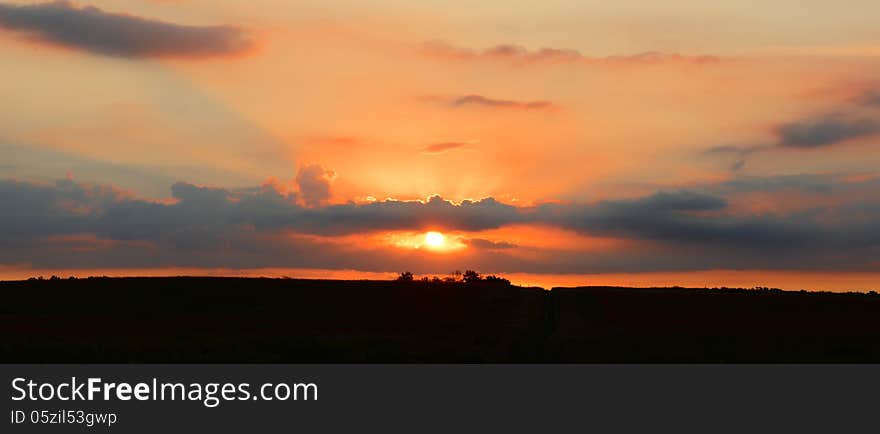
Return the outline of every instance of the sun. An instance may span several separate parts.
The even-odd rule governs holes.
[[[425,234],[424,239],[425,243],[428,247],[435,248],[439,248],[443,247],[446,243],[446,237],[442,233],[434,231],[430,231]]]

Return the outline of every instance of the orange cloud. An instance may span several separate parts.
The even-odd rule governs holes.
[[[451,150],[464,148],[464,147],[468,146],[468,143],[460,142],[439,142],[441,143],[436,143],[425,146],[422,150],[423,153],[432,155],[444,153]]]
[[[421,54],[432,58],[459,61],[488,61],[505,62],[517,66],[534,65],[575,64],[610,65],[627,65],[672,63],[705,64],[717,62],[721,59],[715,56],[703,55],[692,56],[675,53],[647,52],[628,55],[619,55],[603,57],[590,57],[572,49],[543,48],[531,51],[521,45],[506,44],[498,45],[481,51],[453,46],[442,42],[429,42],[421,46]]]
[[[450,103],[454,107],[469,106],[477,106],[495,108],[512,108],[530,110],[540,110],[552,108],[553,104],[547,101],[518,101],[502,99],[495,99],[475,94],[469,94],[453,99]]]

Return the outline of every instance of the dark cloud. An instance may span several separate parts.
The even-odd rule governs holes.
[[[780,146],[800,148],[814,148],[836,144],[848,140],[866,137],[880,133],[880,124],[877,120],[866,118],[849,118],[839,114],[828,114],[781,125],[778,129],[779,141]]]
[[[426,202],[414,201],[387,201],[364,204],[334,205],[302,212],[297,215],[295,222],[287,222],[300,230],[323,235],[342,235],[369,231],[392,230],[421,230],[433,227],[472,231],[498,228],[504,225],[527,220],[518,208],[498,202],[491,198],[454,204],[435,195]]]
[[[95,213],[106,208],[108,204],[114,203],[118,196],[114,191],[97,188],[89,189],[67,180],[60,180],[52,185],[45,185],[13,181],[0,182],[0,203],[4,204],[4,212],[0,214],[0,237],[7,242],[18,239],[28,239],[50,234],[67,234],[81,232],[89,232],[94,229],[91,224]]]
[[[835,110],[779,124],[773,131],[774,139],[766,144],[736,145],[724,145],[711,147],[701,152],[704,157],[721,158],[726,161],[731,172],[736,172],[745,167],[751,155],[774,149],[813,149],[826,148],[853,140],[862,139],[880,135],[880,116],[871,108],[880,106],[880,93],[868,89]]]
[[[426,146],[422,149],[422,153],[429,154],[439,154],[444,153],[451,150],[458,149],[465,147],[469,144],[461,142],[439,142],[441,143],[436,143]]]
[[[858,139],[880,134],[880,117],[871,108],[880,106],[880,91],[869,88],[862,91],[854,98],[841,105],[835,110],[785,123],[777,127],[778,146],[797,148],[815,148],[833,145],[854,139]]]
[[[134,58],[155,57],[198,57],[232,55],[242,53],[252,48],[253,42],[247,32],[232,26],[193,26],[176,24],[124,14],[110,13],[89,5],[81,8],[68,1],[51,2],[21,5],[0,4],[0,27],[24,34],[37,40],[103,55]]]
[[[553,104],[547,101],[517,101],[501,99],[494,99],[475,94],[469,94],[453,99],[450,103],[454,107],[469,106],[478,106],[498,108],[508,108],[534,110],[548,109],[553,107]]]
[[[153,202],[130,197],[112,188],[86,185],[65,179],[53,184],[0,181],[0,203],[9,204],[0,215],[0,264],[32,263],[85,266],[91,257],[91,267],[190,266],[246,268],[283,266],[292,267],[347,268],[393,272],[408,261],[424,261],[398,248],[359,248],[333,242],[336,236],[386,231],[420,231],[430,229],[475,232],[516,224],[538,224],[565,229],[592,236],[621,238],[639,241],[639,249],[602,251],[588,255],[540,250],[476,237],[466,242],[474,249],[460,256],[487,270],[542,272],[638,271],[669,269],[700,269],[704,267],[811,268],[859,268],[880,261],[880,178],[868,177],[863,180],[829,176],[809,178],[749,178],[706,187],[716,192],[672,191],[631,199],[579,204],[548,204],[532,207],[514,207],[490,198],[456,204],[436,196],[427,201],[398,201],[306,207],[298,203],[298,197],[269,186],[232,190],[179,183],[172,185],[173,202]],[[818,207],[780,215],[737,211],[721,194],[754,191],[786,191],[799,188],[860,199],[830,208]],[[445,266],[451,258],[431,260],[434,266]],[[529,251],[528,258],[513,255],[514,249]],[[82,248],[91,239],[97,247]]]
[[[742,217],[719,213],[727,208],[727,202],[722,198],[707,194],[680,191],[676,192],[662,192],[642,198],[629,200],[612,200],[586,205],[548,205],[540,209],[536,220],[591,235],[619,237],[640,240],[649,240],[675,244],[715,245],[729,248],[764,249],[785,250],[798,246],[807,239],[808,233],[800,231],[796,222],[767,216],[748,216]]]

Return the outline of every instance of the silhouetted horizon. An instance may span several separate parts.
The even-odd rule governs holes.
[[[200,277],[104,278],[40,279],[0,283],[4,296],[0,305],[0,357],[11,362],[229,362],[252,363],[279,362],[509,362],[761,362],[880,362],[880,298],[877,294],[785,291],[768,288],[738,289],[585,287],[546,290],[484,280],[445,282]]]
[[[0,283],[9,283],[33,281],[76,280],[101,279],[246,279],[257,279],[307,281],[342,282],[388,282],[422,284],[462,284],[475,283],[462,280],[451,280],[449,276],[442,276],[428,273],[419,278],[414,276],[412,280],[401,280],[399,276],[397,278],[379,279],[360,278],[342,279],[288,276],[235,276],[201,275],[178,275],[146,276],[137,274],[122,276],[92,275],[83,277],[51,275],[47,277],[42,275],[19,279],[0,279]],[[666,289],[734,291],[808,293],[835,294],[857,294],[876,295],[879,291],[871,289],[856,289],[831,291],[805,288],[801,289],[789,289],[759,285],[747,286],[691,286],[679,285],[657,286],[635,286],[591,284],[556,286],[523,285],[511,282],[501,274],[490,274],[483,277],[491,277],[490,281],[482,280],[479,284],[496,284],[504,286],[515,286],[521,288],[534,288],[549,291],[556,289],[599,288],[642,289]]]

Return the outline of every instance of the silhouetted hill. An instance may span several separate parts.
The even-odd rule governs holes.
[[[629,362],[642,361],[665,362],[697,361],[776,362],[880,362],[880,296],[855,293],[824,293],[769,290],[721,290],[666,288],[641,289],[604,287],[577,288],[554,288],[551,297],[555,328],[548,340],[546,358],[553,360],[592,362]]]
[[[11,362],[639,362],[741,361],[756,362],[880,362],[880,297],[875,295],[731,290],[610,288],[606,287],[555,288],[551,291],[492,283],[450,283],[179,277],[175,278],[106,278],[0,282],[0,360]]]

